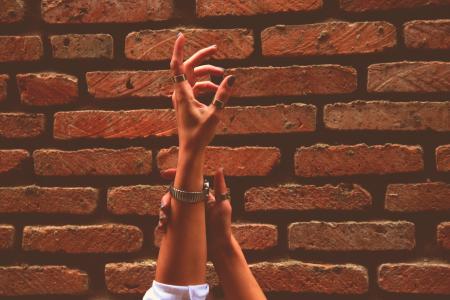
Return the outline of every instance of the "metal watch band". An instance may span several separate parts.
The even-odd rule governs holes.
[[[169,187],[170,194],[179,201],[189,203],[195,203],[203,201],[206,199],[209,193],[209,183],[206,178],[205,180],[204,178],[203,189],[203,190],[199,192],[193,192],[181,190],[174,187],[172,182]]]

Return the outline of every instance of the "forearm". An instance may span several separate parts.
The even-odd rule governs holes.
[[[232,235],[231,240],[228,242],[212,246],[211,257],[216,271],[219,277],[224,293],[226,299],[239,299],[254,300],[267,299],[259,286],[248,265],[244,255],[238,243]]]
[[[171,220],[168,224],[166,233],[162,239],[157,264],[156,276],[155,279],[159,282],[176,285],[189,285],[205,283],[206,263],[206,240],[205,209],[204,202],[195,203],[195,204],[184,203],[172,198],[171,201]],[[191,153],[180,149],[174,185],[177,188],[189,191],[200,191],[203,186],[203,169],[204,153]]]

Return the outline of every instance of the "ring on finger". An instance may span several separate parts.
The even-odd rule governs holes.
[[[230,193],[229,192],[225,192],[227,193],[219,194],[217,198],[216,196],[216,200],[220,201],[229,200],[231,199]]]
[[[215,107],[219,109],[223,109],[223,108],[225,104],[222,100],[216,99],[213,100],[213,105],[215,105]]]
[[[177,74],[179,75],[174,75],[172,78],[173,83],[176,83],[181,82],[188,79],[186,78],[185,74]]]

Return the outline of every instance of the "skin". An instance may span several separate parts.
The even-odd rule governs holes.
[[[158,257],[155,280],[162,283],[177,285],[190,285],[206,283],[206,263],[208,250],[222,285],[226,299],[266,299],[250,270],[240,247],[231,232],[231,205],[229,201],[216,201],[216,196],[227,191],[223,172],[223,168],[219,168],[214,177],[215,196],[210,193],[208,201],[191,204],[180,202],[167,193],[162,197],[162,207],[160,213],[160,221],[157,229],[164,232]],[[170,65],[174,75],[185,74],[188,79],[175,84],[172,100],[176,113],[179,140],[178,167],[161,173],[163,177],[174,180],[174,187],[189,191],[201,191],[203,183],[203,169],[205,149],[215,135],[215,130],[221,119],[223,111],[211,104],[207,106],[195,98],[199,93],[215,91],[214,99],[220,99],[226,104],[232,92],[233,75],[226,76],[218,86],[210,81],[197,82],[195,78],[206,74],[222,76],[224,69],[209,65],[197,66],[218,50],[214,45],[200,50],[184,61],[183,47],[185,42],[185,37],[181,32],[175,42],[173,54]],[[182,256],[179,249],[183,249]]]

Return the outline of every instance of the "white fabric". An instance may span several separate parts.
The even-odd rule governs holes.
[[[142,300],[205,300],[209,292],[209,285],[207,284],[193,285],[181,286],[165,284],[153,280],[152,287],[147,290]]]

